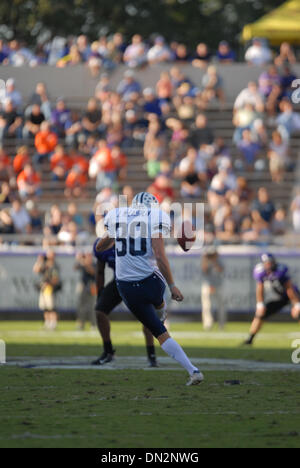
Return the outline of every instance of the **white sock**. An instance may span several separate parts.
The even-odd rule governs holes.
[[[190,375],[193,375],[193,373],[198,371],[198,367],[197,369],[191,362],[181,347],[174,339],[170,338],[166,341],[166,342],[162,344],[162,348],[167,354],[178,362],[183,367],[187,370]]]

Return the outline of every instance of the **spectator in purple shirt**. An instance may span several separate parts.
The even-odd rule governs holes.
[[[61,98],[59,98],[56,103],[56,107],[52,112],[51,117],[51,121],[53,128],[54,132],[60,137],[64,137],[65,135],[65,126],[70,117],[70,110],[66,108],[65,101]]]
[[[262,96],[263,95],[266,99],[271,93],[274,85],[280,85],[281,83],[281,79],[279,74],[278,73],[276,66],[273,65],[268,68],[268,70],[262,73],[259,78],[259,90]]]

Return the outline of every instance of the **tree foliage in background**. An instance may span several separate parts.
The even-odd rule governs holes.
[[[59,35],[66,36],[85,33],[92,39],[96,39],[101,35],[119,31],[130,37],[137,32],[148,38],[153,33],[161,33],[169,40],[177,40],[193,46],[201,41],[205,41],[212,47],[216,47],[220,40],[225,39],[237,47],[239,40],[239,35],[244,25],[254,21],[281,4],[284,0],[125,0],[11,0],[0,2],[0,35],[9,38],[15,37],[23,40],[30,44],[36,42],[37,38],[42,38],[47,33],[51,36]]]

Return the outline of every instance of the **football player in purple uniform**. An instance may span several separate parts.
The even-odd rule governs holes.
[[[291,315],[296,320],[300,320],[300,293],[298,289],[293,283],[287,266],[278,263],[272,254],[262,254],[261,263],[257,265],[254,271],[254,278],[257,282],[256,293],[257,302],[256,309],[256,314],[250,329],[250,335],[245,344],[252,345],[255,337],[261,329],[265,320],[271,316],[279,312],[291,303],[292,307]]]
[[[94,246],[94,254],[97,260],[96,274],[97,298],[96,309],[97,326],[103,341],[104,348],[103,353],[99,358],[92,362],[92,365],[99,366],[108,364],[114,360],[115,352],[111,339],[111,332],[109,316],[112,311],[119,305],[121,304],[122,300],[117,287],[115,276],[111,282],[105,285],[105,269],[106,265],[115,272],[116,261],[115,258],[115,247],[112,248],[102,253],[96,251],[96,246],[99,240],[98,238]],[[158,367],[157,362],[153,335],[145,326],[143,329],[146,343],[147,355],[150,367]]]

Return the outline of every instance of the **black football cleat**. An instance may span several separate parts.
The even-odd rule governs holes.
[[[242,346],[251,346],[253,345],[253,341],[252,339],[248,339],[242,343]]]
[[[115,351],[112,353],[110,353],[104,352],[101,357],[91,363],[94,366],[102,366],[106,364],[108,364],[114,361],[115,357]]]
[[[149,359],[149,367],[152,368],[157,368],[159,367],[157,361],[156,357],[153,357]]]

